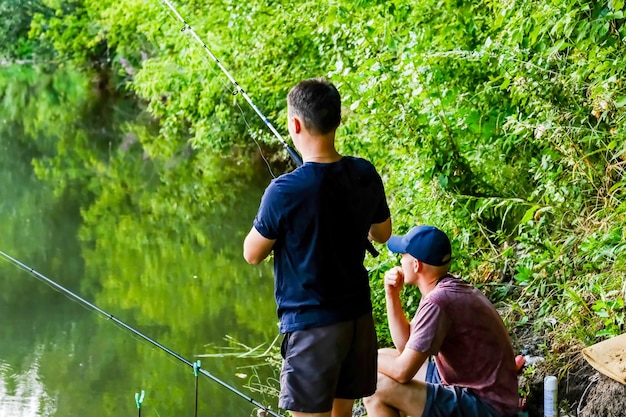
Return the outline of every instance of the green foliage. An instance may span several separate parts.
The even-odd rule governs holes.
[[[133,102],[90,89],[89,73],[66,69],[50,74],[38,68],[11,66],[0,71],[0,150],[0,212],[2,216],[2,249],[40,270],[58,282],[120,318],[187,357],[206,352],[205,343],[228,334],[248,343],[274,338],[276,328],[270,264],[251,269],[241,255],[241,241],[249,229],[263,186],[250,179],[251,166],[231,163],[211,155],[197,161],[198,154],[187,147],[169,159],[149,158],[140,144],[155,134],[155,122]],[[4,289],[0,298],[0,310],[5,320],[1,353],[0,385],[7,385],[10,398],[35,389],[40,412],[46,415],[103,415],[133,412],[132,391],[146,386],[150,408],[181,414],[193,407],[188,382],[193,380],[182,364],[147,343],[143,343],[68,299],[7,262],[0,262],[0,279]],[[205,407],[242,414],[248,403],[233,395],[225,395],[223,386],[202,380],[200,411]],[[237,367],[254,361],[203,359],[203,367],[236,388],[242,385],[233,375]],[[45,182],[36,180],[31,163]],[[52,393],[61,393],[64,401],[58,402]]]
[[[3,29],[0,33],[0,66],[4,65],[3,60],[9,61],[39,58],[42,55],[46,55],[49,50],[48,46],[34,39],[29,39],[29,33],[34,14],[47,18],[51,16],[52,12],[41,0],[3,0],[0,4],[0,19]]]
[[[289,88],[302,78],[325,75],[339,87],[345,107],[337,142],[341,152],[369,158],[381,171],[391,206],[395,233],[401,233],[417,223],[436,224],[452,236],[455,255],[454,270],[479,285],[498,303],[513,333],[530,326],[545,337],[548,350],[567,344],[572,352],[603,337],[623,332],[625,289],[620,280],[626,269],[625,242],[626,85],[624,1],[471,1],[337,1],[320,6],[319,2],[192,0],[174,3],[187,22],[281,133],[285,133],[285,97]],[[73,144],[95,157],[77,163],[76,172],[108,173],[113,182],[133,191],[145,187],[141,177],[127,178],[122,174],[139,165],[159,178],[151,187],[164,202],[182,201],[182,212],[165,203],[162,213],[189,213],[194,201],[212,201],[217,193],[193,190],[189,184],[208,178],[208,190],[231,178],[226,159],[245,167],[236,181],[249,181],[259,147],[276,167],[285,166],[280,144],[270,133],[213,60],[163,3],[158,2],[45,0],[43,4],[55,14],[35,13],[29,39],[53,46],[57,55],[86,67],[104,65],[118,94],[134,93],[157,123],[158,136],[133,132],[138,152],[108,163],[79,136]],[[384,252],[380,259],[368,261],[381,342],[386,340],[381,276],[396,260]],[[124,193],[94,184],[94,216],[125,199]],[[24,33],[28,15],[11,22],[13,37]],[[143,209],[153,203],[139,193],[132,204]],[[406,294],[408,310],[415,309],[419,294]],[[55,157],[77,161],[66,146]],[[163,168],[183,159],[190,165],[171,170]],[[67,178],[73,172],[55,161]]]
[[[80,0],[40,0],[49,13],[34,13],[29,36],[40,39],[42,42],[50,44],[58,56],[65,60],[69,60],[96,65],[106,58],[108,51],[104,34],[98,24],[97,14],[99,10],[96,2],[92,2]]]

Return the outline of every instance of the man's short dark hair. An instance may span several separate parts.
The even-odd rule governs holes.
[[[313,78],[302,81],[292,88],[287,97],[288,105],[291,113],[301,119],[306,129],[312,133],[317,134],[326,134],[331,132],[339,126],[341,119],[341,100],[340,95],[335,86],[328,81],[322,78]]]

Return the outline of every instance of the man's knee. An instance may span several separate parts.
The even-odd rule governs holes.
[[[384,408],[390,408],[395,410],[403,415],[409,415],[415,417],[421,417],[427,400],[427,384],[422,381],[418,381],[414,380],[406,384],[402,384],[395,380],[383,374],[378,373],[377,388],[376,392],[371,396],[364,399],[364,403],[368,411]]]
[[[371,395],[371,396],[363,398],[363,404],[368,411],[373,409],[378,402],[379,404],[379,397],[376,396],[376,393],[375,393]]]
[[[366,408],[368,404],[372,404],[377,401],[379,401],[387,395],[385,394],[392,389],[395,384],[398,384],[398,382],[387,376],[379,372],[377,375],[377,387],[375,393],[372,395],[363,399]]]
[[[377,381],[377,388],[376,392],[386,392],[392,389],[399,384],[399,382],[386,375],[379,372],[378,374]]]

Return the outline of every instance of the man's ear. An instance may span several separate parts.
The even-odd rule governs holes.
[[[301,128],[302,128],[300,119],[298,117],[294,116],[292,119],[294,131],[297,135],[298,134],[301,132]]]
[[[413,270],[415,273],[420,272],[423,266],[423,263],[417,259],[415,257],[413,260]]]

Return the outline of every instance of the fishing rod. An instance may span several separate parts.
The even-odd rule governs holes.
[[[294,148],[290,146],[268,119],[257,107],[249,96],[214,54],[210,50],[193,29],[181,15],[169,0],[162,0],[171,10],[174,14],[184,25],[181,29],[181,32],[189,31],[192,35],[227,77],[236,89],[233,94],[240,93],[269,129],[279,140],[283,145],[294,163],[297,167],[301,166],[303,162],[301,157]],[[366,249],[373,257],[377,257],[379,253],[368,238],[367,240]]]
[[[301,166],[303,163],[302,159],[295,149],[290,146],[284,139],[278,131],[271,123],[267,117],[260,111],[249,96],[217,58],[209,49],[186,21],[178,12],[171,2],[168,0],[162,0],[171,10],[184,25],[180,32],[189,31],[196,40],[201,44],[204,49],[236,88],[236,90],[233,94],[240,93],[252,108],[263,121],[270,130],[279,140],[283,145],[294,162],[297,166]]]
[[[20,268],[30,273],[43,281],[55,289],[84,305],[94,310],[125,329],[155,346],[187,365],[194,369],[194,373],[200,373],[227,389],[248,401],[260,409],[261,413],[265,413],[270,414],[275,417],[284,417],[223,381],[213,375],[200,367],[198,363],[194,363],[190,361],[132,327],[71,291],[4,252],[0,250],[0,255]],[[138,408],[140,408],[140,402],[138,402]]]

